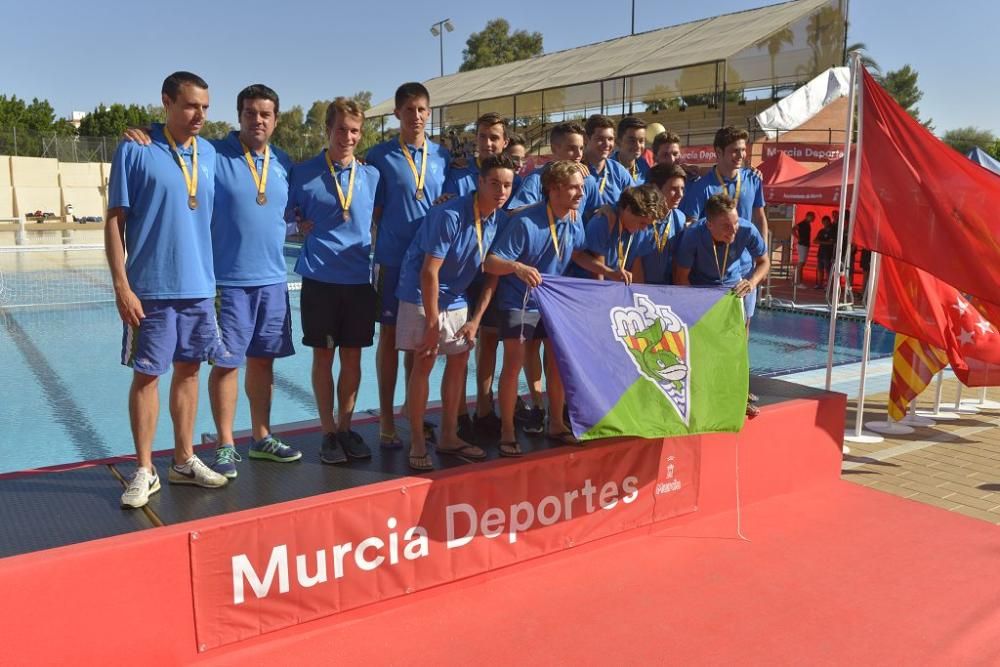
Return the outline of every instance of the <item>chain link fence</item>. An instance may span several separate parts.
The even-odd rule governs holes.
[[[0,155],[55,158],[63,162],[109,162],[119,141],[118,137],[94,137],[51,134],[41,133],[21,128],[7,127],[0,127]]]

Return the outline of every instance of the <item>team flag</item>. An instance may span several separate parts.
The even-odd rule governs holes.
[[[904,417],[911,401],[917,397],[933,379],[934,375],[948,365],[948,357],[944,350],[940,349],[912,337],[897,333],[895,336],[892,373],[888,414],[893,420],[898,421]]]
[[[581,440],[620,436],[653,438],[711,432],[738,432],[744,423],[748,388],[748,349],[742,301],[726,289],[639,285],[626,286],[622,283],[546,276],[543,283],[533,291],[542,312],[566,392],[572,431]]]

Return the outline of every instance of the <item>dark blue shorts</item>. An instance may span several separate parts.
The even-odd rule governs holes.
[[[522,333],[526,341],[535,340],[542,340],[548,338],[544,320],[538,311],[523,311],[519,309],[513,310],[499,311],[499,328],[500,338],[504,340],[511,339],[519,339]]]
[[[238,368],[245,362],[246,357],[265,358],[280,358],[294,354],[291,331],[291,317],[287,284],[283,282],[266,286],[244,287],[218,286],[217,290],[216,305],[221,342],[212,358],[214,364],[224,368]]]
[[[142,374],[156,376],[166,373],[174,362],[202,362],[211,358],[220,344],[219,332],[212,298],[196,299],[141,300],[145,317],[137,328],[124,324],[122,351],[122,364]]]
[[[376,276],[375,285],[378,306],[377,315],[377,321],[384,325],[395,326],[398,314],[399,302],[396,295],[400,274],[400,267],[390,267],[380,264],[375,266],[375,272]]]
[[[475,312],[480,297],[486,281],[480,275],[470,284],[466,291],[466,299],[470,315]],[[487,327],[495,329],[499,327],[499,311],[497,305],[496,291],[494,288],[494,294],[483,315],[480,322],[480,327]]]

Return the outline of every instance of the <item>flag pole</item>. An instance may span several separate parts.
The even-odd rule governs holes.
[[[833,281],[828,339],[828,352],[825,387],[827,391],[831,390],[834,345],[836,328],[836,324],[840,295],[840,283],[841,265],[843,257],[843,244],[845,216],[845,201],[848,184],[850,166],[851,144],[854,128],[854,109],[858,85],[858,71],[861,55],[857,52],[851,52],[851,72],[846,125],[844,159],[841,185],[838,217],[837,240],[835,250],[834,265],[837,271],[837,280]],[[857,148],[860,152],[860,136]]]
[[[864,329],[861,365],[854,432],[845,436],[844,441],[855,443],[877,443],[883,441],[883,437],[869,433],[863,433],[863,417],[866,392],[866,373],[870,355],[871,329],[873,310],[880,270],[881,258],[879,254],[873,251],[871,261],[870,276],[865,295],[867,307]],[[855,195],[857,192],[857,187],[855,187]]]
[[[917,411],[917,415],[932,418],[936,421],[960,419],[960,415],[954,412],[941,410],[942,405],[943,391],[944,370],[943,369],[937,373],[934,408],[933,411]]]

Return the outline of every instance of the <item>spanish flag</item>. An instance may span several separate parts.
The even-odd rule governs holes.
[[[897,333],[895,337],[892,375],[888,411],[889,417],[896,421],[904,417],[911,401],[923,391],[933,378],[935,374],[948,365],[948,357],[944,350],[934,347],[915,338]]]

